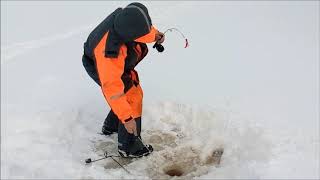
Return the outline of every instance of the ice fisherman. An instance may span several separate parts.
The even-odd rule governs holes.
[[[150,154],[153,150],[152,145],[143,145],[140,134],[141,130],[142,102],[143,96],[143,92],[139,83],[138,72],[133,68],[148,54],[148,48],[146,44],[155,42],[159,44],[163,43],[165,38],[163,33],[158,31],[153,25],[147,9],[143,4],[135,2],[130,4],[124,8],[118,8],[101,22],[90,34],[84,44],[84,54],[82,58],[83,65],[89,75],[101,88],[104,96],[111,109],[104,122],[102,129],[103,134],[108,135],[118,132],[118,152],[123,157],[141,157]]]

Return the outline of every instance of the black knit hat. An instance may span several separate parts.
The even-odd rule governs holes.
[[[147,9],[144,5],[140,3],[135,2],[130,4],[126,7],[115,17],[114,24],[114,29],[116,33],[120,36],[123,41],[127,42],[132,41],[137,38],[145,35],[149,33],[151,28],[152,22]]]

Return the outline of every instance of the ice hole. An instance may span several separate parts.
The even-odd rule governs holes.
[[[178,166],[173,166],[171,167],[166,169],[165,172],[167,175],[172,176],[182,176],[184,173],[182,169]]]

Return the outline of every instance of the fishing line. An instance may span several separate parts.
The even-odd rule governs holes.
[[[185,36],[178,28],[170,28],[166,30],[165,30],[163,34],[165,35],[167,32],[171,32],[174,31],[181,35],[181,36],[185,41],[184,49],[185,47],[186,49],[189,45],[188,39]],[[153,48],[156,48],[158,52],[163,52],[164,50],[164,48],[162,44],[158,43],[158,40],[153,46]]]
[[[182,32],[177,28],[170,28],[165,31],[164,32],[165,35],[168,31],[169,32],[175,31],[179,33],[185,41],[185,45],[184,48],[187,48],[189,45],[188,40]]]

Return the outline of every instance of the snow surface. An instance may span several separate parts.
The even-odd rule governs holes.
[[[149,56],[138,67],[144,94],[143,140],[155,146],[155,152],[150,156],[131,161],[120,160],[132,174],[128,174],[109,159],[85,166],[84,158],[99,158],[105,150],[111,153],[116,153],[116,134],[109,137],[98,135],[103,121],[109,110],[100,90],[88,76],[81,65],[82,45],[91,29],[116,8],[126,6],[128,2],[1,2],[1,178],[74,178],[78,179],[117,178],[171,178],[164,172],[172,167],[184,172],[183,178],[238,178],[249,179],[284,178],[288,179],[299,178],[319,179],[319,142],[319,2],[243,2],[144,2],[148,7],[155,26],[162,30],[172,27],[177,27],[189,38],[190,48],[183,49],[183,40],[174,33],[168,33],[165,44],[166,50],[162,55],[150,48]],[[215,148],[225,148],[220,166],[210,163],[210,156]]]

